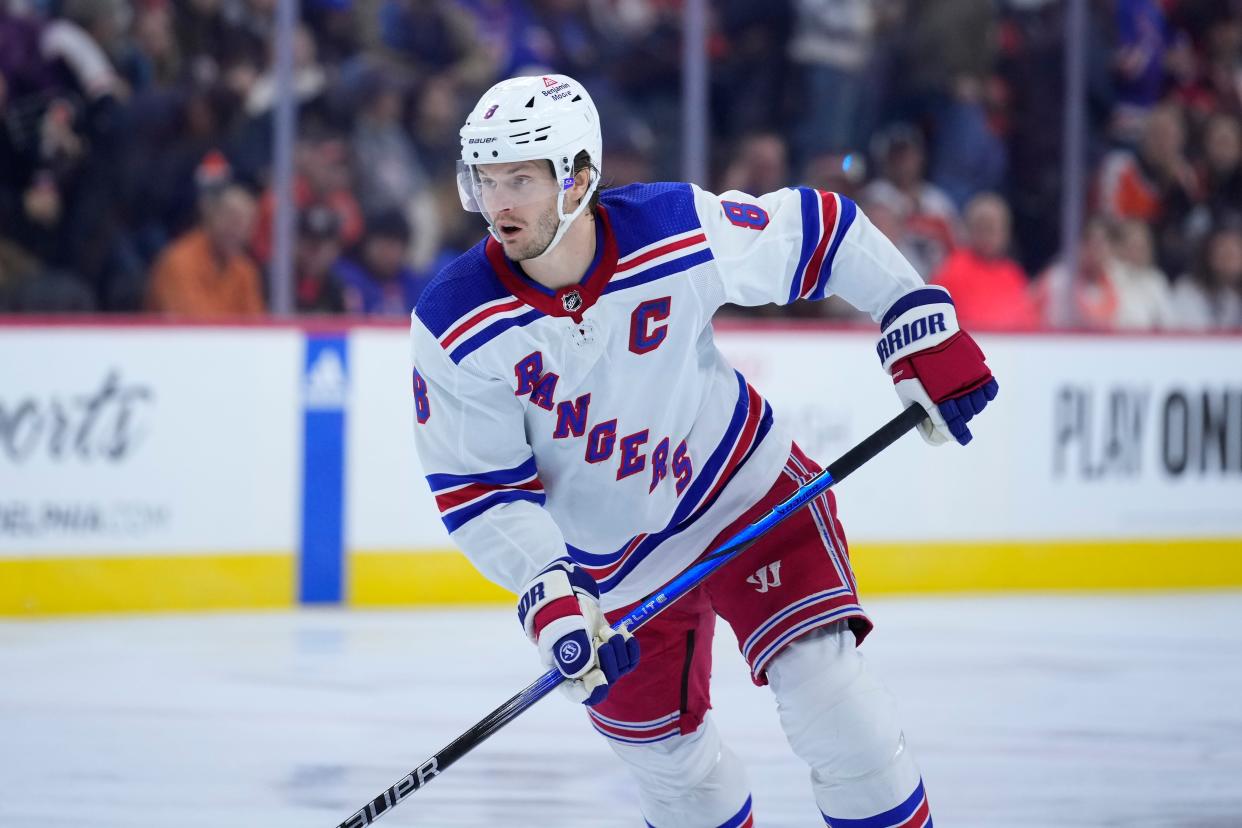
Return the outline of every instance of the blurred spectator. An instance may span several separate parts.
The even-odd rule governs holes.
[[[1193,168],[1185,154],[1185,125],[1180,107],[1166,105],[1153,111],[1146,122],[1138,153],[1120,149],[1106,158],[1101,171],[1100,202],[1104,213],[1115,218],[1135,218],[1151,222],[1160,218],[1172,199],[1184,203],[1193,200],[1198,188]]]
[[[981,84],[993,70],[997,50],[998,4],[992,0],[938,0],[910,3],[904,29],[907,34],[902,76],[895,79],[907,98],[913,99],[913,117],[928,117],[937,131],[940,127],[940,114],[964,79]]]
[[[14,296],[18,290],[37,278],[39,266],[38,262],[13,242],[0,237],[0,312],[12,310],[15,303]]]
[[[326,72],[318,62],[316,43],[307,27],[300,24],[294,32],[293,89],[295,97],[301,103],[317,97],[324,91],[326,84]],[[274,55],[269,67],[250,87],[245,103],[245,110],[252,116],[258,116],[270,110],[275,102],[276,89]]]
[[[825,191],[837,192],[857,201],[859,197],[859,190],[866,180],[867,166],[864,156],[860,153],[817,153],[808,159],[798,180],[806,186]]]
[[[412,230],[401,212],[391,211],[368,218],[364,237],[352,255],[339,261],[334,269],[343,291],[346,308],[350,313],[372,315],[409,315],[432,275],[415,272],[406,264]]]
[[[602,50],[601,37],[591,25],[586,12],[586,0],[530,0],[532,15],[538,26],[538,37],[547,41],[544,47],[546,65],[579,80],[592,89],[600,89],[606,98],[610,93],[600,88],[604,82],[599,61]]]
[[[313,33],[322,59],[329,65],[339,65],[353,59],[360,50],[361,37],[359,32],[360,10],[353,7],[354,0],[309,0],[302,5],[303,18]]]
[[[115,159],[121,123],[121,98],[125,88],[99,41],[82,24],[109,38],[117,31],[112,13],[123,8],[119,2],[100,2],[97,10],[81,0],[65,4],[65,12],[74,17],[40,20],[15,3],[0,3],[0,220],[0,233],[40,261],[40,271],[55,271],[83,281],[92,307],[113,271],[117,233],[125,205],[116,203]]]
[[[438,181],[433,190],[433,195],[441,221],[441,233],[437,252],[426,272],[433,274],[478,242],[486,232],[485,226],[477,214],[462,209],[460,196],[455,178]]]
[[[1235,226],[1224,226],[1217,229],[1208,236],[1193,270],[1179,279],[1173,290],[1173,302],[1176,325],[1180,329],[1198,331],[1242,331],[1242,230]]]
[[[711,69],[712,124],[714,133],[732,136],[755,130],[783,132],[788,88],[793,75],[784,57],[794,18],[790,3],[761,4],[748,0],[718,0],[711,4],[715,29],[710,57]]]
[[[959,321],[963,327],[982,330],[1031,329],[1036,327],[1039,320],[1026,277],[1019,265],[1007,255],[1011,237],[1011,220],[1009,208],[999,196],[985,192],[973,198],[966,208],[965,220],[967,244],[950,254],[930,281],[949,290],[953,297]]]
[[[1206,124],[1203,140],[1203,158],[1201,166],[1201,184],[1204,195],[1204,205],[1213,221],[1222,221],[1233,215],[1242,216],[1242,123],[1236,115],[1219,113],[1212,116]]]
[[[991,127],[983,100],[985,88],[982,79],[964,74],[954,81],[952,93],[936,116],[936,138],[934,145],[930,179],[948,195],[957,207],[963,207],[975,194],[989,190],[999,190],[1004,184],[1007,162],[1005,145]]]
[[[1165,270],[1175,271],[1188,257],[1182,228],[1199,196],[1199,180],[1185,153],[1186,136],[1183,113],[1176,105],[1162,105],[1151,112],[1147,119],[1138,153],[1123,149],[1114,151],[1104,160],[1099,179],[1099,199],[1102,212],[1112,219],[1138,219],[1153,225],[1157,248],[1157,259]]]
[[[1153,244],[1150,229],[1145,223],[1130,219],[1116,223],[1112,230],[1113,247],[1116,261],[1110,272],[1117,286],[1118,304],[1112,326],[1120,330],[1130,329],[1145,330],[1174,327],[1174,320],[1168,277],[1155,266]]]
[[[293,195],[295,205],[300,211],[315,203],[326,204],[336,212],[340,221],[342,243],[348,247],[360,240],[363,230],[363,212],[354,193],[348,141],[338,134],[323,128],[313,128],[308,135],[299,140],[295,149],[295,172]],[[270,189],[261,196],[259,217],[252,242],[252,248],[261,265],[267,266],[271,257],[271,235],[276,205],[274,193]]]
[[[597,0],[590,3],[591,18],[601,37],[601,55],[599,60],[609,88],[628,105],[634,116],[647,126],[654,141],[648,156],[653,172],[651,180],[677,180],[681,178],[680,161],[682,146],[681,79],[682,75],[681,55],[682,9],[679,4],[653,0]],[[709,31],[709,59],[720,58],[720,42],[713,32]],[[606,133],[616,127],[605,127]],[[709,182],[693,182],[704,186]]]
[[[0,312],[10,311],[56,313],[92,311],[96,309],[94,299],[87,287],[71,275],[47,268],[15,243],[0,236]]]
[[[1164,93],[1166,81],[1165,71],[1170,52],[1175,49],[1184,50],[1190,46],[1183,38],[1176,38],[1167,21],[1161,3],[1156,0],[1115,0],[1114,22],[1116,41],[1113,59],[1117,100],[1114,108],[1112,130],[1115,137],[1125,143],[1136,144],[1143,133],[1147,118]]]
[[[1215,109],[1242,116],[1242,9],[1238,9],[1236,0],[1226,9],[1223,3],[1213,4],[1218,17],[1207,32],[1204,61],[1206,65],[1204,83],[1206,93]]]
[[[230,38],[250,44],[254,44],[265,50],[271,49],[276,29],[276,16],[278,0],[226,0],[222,8],[224,16],[231,29]]]
[[[939,0],[929,3],[909,3],[902,31],[899,66],[892,79],[899,117],[921,124],[929,136],[930,180],[945,191],[960,210],[972,196],[985,190],[1001,190],[1005,168],[1005,153],[1002,140],[989,122],[985,92],[997,59],[998,4],[992,0]]]
[[[333,268],[341,254],[340,221],[334,210],[324,205],[312,205],[299,213],[298,230],[294,253],[294,271],[296,308],[299,313],[341,313],[346,309],[341,287],[334,277]]]
[[[197,219],[197,203],[201,186],[233,180],[237,175],[221,148],[239,109],[239,100],[221,85],[205,86],[195,84],[178,93],[139,101],[131,114],[132,140],[124,161],[125,198],[131,203],[131,236],[135,248],[145,261],[151,261],[168,241],[188,229]]]
[[[239,28],[226,12],[226,0],[174,0],[173,28],[178,51],[191,79],[201,83],[212,83],[245,67],[251,71],[266,64],[267,47],[264,41]],[[234,77],[230,85],[238,83],[241,78]],[[234,86],[234,91],[243,91]]]
[[[166,87],[177,82],[180,78],[183,67],[175,36],[173,10],[167,0],[140,0],[135,6],[135,16],[132,33],[134,46],[145,65],[144,71],[150,84],[159,87]]]
[[[63,18],[80,26],[100,48],[118,77],[113,93],[125,98],[150,89],[155,85],[154,65],[133,37],[134,7],[130,0],[63,0],[60,9]],[[166,33],[171,41],[171,29]]]
[[[485,46],[486,40],[475,33],[470,13],[460,3],[449,0],[385,0],[379,11],[379,36],[388,56],[412,78],[429,78],[442,76],[470,87],[485,87],[496,74],[496,58],[488,53]]]
[[[789,48],[789,55],[801,79],[802,116],[796,130],[798,156],[803,159],[816,152],[847,152],[861,147],[870,131],[863,119],[870,93],[866,71],[872,58],[876,25],[876,10],[871,0],[794,0],[795,16]]]
[[[123,95],[129,92],[115,69],[109,54],[109,50],[118,50],[122,41],[130,10],[126,0],[64,0],[60,18],[51,20],[43,32],[41,45],[44,58],[62,61],[82,91],[91,99],[107,95]]]
[[[1052,0],[806,0],[763,6],[738,0],[711,2],[707,21],[712,184],[757,194],[801,183],[851,196],[926,278],[950,280],[1015,268],[1046,273],[1060,246],[1066,3]],[[0,0],[0,282],[7,307],[131,309],[144,304],[152,263],[195,224],[200,192],[240,181],[261,191],[271,183],[274,87],[271,64],[275,0]],[[384,253],[405,249],[405,274],[417,280],[477,240],[481,228],[458,208],[453,179],[461,120],[479,93],[506,73],[564,71],[590,87],[605,125],[605,184],[681,178],[681,47],[683,2],[671,0],[305,0],[295,38],[295,82],[299,116],[294,188],[302,229],[297,248],[305,309],[334,310],[333,283],[320,279],[334,249],[352,251],[355,271],[389,273]],[[1073,313],[1081,325],[1143,329],[1163,325],[1162,274],[1205,273],[1203,238],[1242,213],[1242,0],[1088,0],[1086,127],[1092,206],[1109,220],[1087,229],[1082,261],[1074,264]],[[971,207],[964,250],[954,253],[961,209],[980,193],[1002,193],[1013,218],[1011,248],[988,254],[987,236],[1007,236],[1007,221],[991,197]],[[261,264],[269,261],[273,198],[265,191],[252,249]],[[387,239],[365,253],[363,215],[393,215]],[[352,293],[359,308],[393,302],[395,278]],[[827,305],[762,310],[758,314],[839,316]],[[338,241],[324,231],[324,208],[335,214]],[[1039,280],[1038,295],[1047,309],[1049,280]],[[872,136],[880,117],[897,125]]]
[[[466,116],[470,104],[460,92],[457,84],[446,76],[427,79],[417,91],[407,127],[430,179],[436,181],[455,179],[455,166],[460,155],[459,130]]]
[[[351,139],[355,188],[362,212],[373,215],[393,210],[403,212],[414,229],[418,247],[410,250],[412,263],[423,265],[434,255],[438,244],[439,224],[435,203],[415,145],[402,126],[403,97],[401,88],[385,79],[380,72],[370,71],[360,80],[356,92],[360,104]]]
[[[1004,102],[1004,110],[996,115],[1006,139],[1009,175],[1004,189],[1014,216],[1015,253],[1029,274],[1044,270],[1061,246],[1060,215],[1063,186],[1063,128],[1065,110],[1066,3],[1055,0],[1009,1],[1002,6],[999,46],[997,97]],[[1105,151],[1105,137],[1113,103],[1112,77],[1110,60],[1114,22],[1112,0],[1092,1],[1085,38],[1088,160],[1092,167]]]
[[[1089,221],[1080,244],[1078,262],[1069,274],[1063,261],[1056,261],[1040,275],[1034,286],[1034,296],[1042,318],[1049,324],[1056,324],[1062,314],[1056,306],[1058,299],[1057,291],[1063,286],[1067,289],[1069,307],[1066,322],[1072,327],[1096,330],[1108,330],[1114,328],[1119,302],[1117,280],[1112,272],[1116,264],[1111,248],[1107,221],[1099,216]]]
[[[786,186],[789,179],[789,170],[785,140],[780,135],[773,133],[759,133],[746,136],[741,139],[735,158],[725,171],[720,190],[725,191],[736,190],[756,196],[776,191]]]
[[[228,184],[204,195],[201,202],[202,218],[200,225],[174,241],[161,255],[153,267],[147,297],[148,310],[198,319],[257,315],[265,312],[258,268],[245,251],[247,242],[252,236],[256,212],[255,200],[247,190],[237,184]]]
[[[609,135],[605,135],[603,182],[605,186],[618,187],[633,183],[649,182],[653,180],[653,168],[650,150],[656,139],[641,125],[637,125],[630,135],[610,139]]]
[[[16,3],[0,2],[0,83],[4,84],[0,92],[0,113],[5,101],[19,101],[28,96],[45,92],[51,88],[53,81],[51,68],[42,57],[40,43],[40,23],[32,16],[20,14],[16,8],[9,8]]]
[[[929,278],[956,245],[958,215],[953,203],[943,191],[924,178],[925,159],[923,139],[917,129],[907,124],[894,124],[878,134],[873,142],[872,154],[880,166],[880,177],[871,182],[863,191],[863,197],[869,205],[881,205],[898,219],[897,237],[892,240],[924,279]]]

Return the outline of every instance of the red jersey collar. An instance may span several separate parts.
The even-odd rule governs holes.
[[[595,258],[580,282],[554,291],[539,284],[518,270],[504,254],[502,245],[489,235],[486,242],[486,254],[501,283],[517,298],[534,308],[550,316],[570,317],[579,323],[585,311],[595,304],[615,271],[618,259],[617,246],[606,209],[601,205],[595,212],[597,220]]]

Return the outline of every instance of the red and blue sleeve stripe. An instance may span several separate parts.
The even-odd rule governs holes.
[[[840,194],[797,187],[799,193],[802,224],[802,243],[799,259],[791,280],[788,302],[792,303],[800,298],[817,300],[825,297],[834,261],[842,240],[856,217],[856,204]]]
[[[427,477],[443,521],[450,532],[455,531],[470,520],[495,506],[508,502],[529,501],[542,506],[546,500],[544,488],[538,478],[535,461],[532,457],[524,463],[512,468],[465,475],[447,474],[432,474]]]

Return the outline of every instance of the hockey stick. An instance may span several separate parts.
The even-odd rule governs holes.
[[[739,532],[723,545],[688,568],[613,626],[616,630],[624,626],[633,632],[697,586],[713,573],[744,551],[775,526],[871,459],[921,422],[927,415],[918,404],[913,404],[805,483],[800,488],[757,521]],[[362,828],[373,823],[414,792],[420,789],[467,753],[510,722],[561,684],[563,678],[557,670],[551,670],[503,704],[340,824],[336,828]]]

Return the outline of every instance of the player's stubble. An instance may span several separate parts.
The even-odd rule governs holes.
[[[508,256],[512,261],[519,262],[535,258],[545,252],[553,239],[559,226],[559,221],[556,214],[556,207],[552,206],[539,215],[533,225],[527,225],[532,234],[525,243],[508,252]]]

